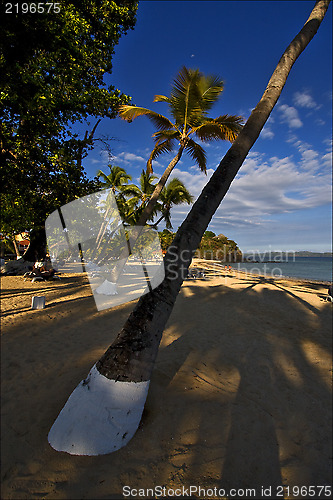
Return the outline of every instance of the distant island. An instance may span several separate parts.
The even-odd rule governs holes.
[[[295,252],[295,256],[300,257],[332,257],[333,255],[333,253],[331,252],[319,252],[301,251],[297,251],[299,252]]]
[[[300,251],[274,251],[258,252],[252,251],[254,252],[245,252],[243,255],[243,261],[256,262],[262,262],[260,263],[269,262],[286,262],[291,260],[295,257],[302,257],[313,258],[320,257],[333,258],[333,252],[322,252]]]

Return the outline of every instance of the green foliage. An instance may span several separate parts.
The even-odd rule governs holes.
[[[216,236],[214,232],[208,230],[204,234],[200,243],[199,247],[196,251],[194,257],[210,260],[218,260],[226,262],[234,262],[242,260],[242,253],[235,242],[226,238],[223,234]],[[162,230],[159,234],[162,250],[166,251],[172,242],[176,234],[167,229]]]
[[[218,260],[229,262],[234,262],[242,259],[242,253],[238,247],[237,243],[232,240],[230,240],[222,234],[216,236],[214,232],[210,231],[206,231],[203,236],[196,254],[197,257],[209,259]]]
[[[179,205],[185,203],[189,204],[193,203],[194,198],[193,197],[182,182],[177,178],[173,178],[163,189],[160,194],[158,209],[162,214],[162,216],[156,223],[157,226],[160,221],[164,219],[166,224],[167,229],[172,229],[171,218],[171,208],[175,205]]]
[[[99,181],[99,187],[112,189],[117,203],[118,210],[122,219],[126,225],[136,225],[143,211],[147,205],[156,186],[157,177],[142,170],[139,180],[139,185],[127,184],[133,179],[122,167],[108,165],[110,172],[108,175],[100,170],[97,175],[99,179],[104,179]],[[178,179],[174,177],[165,187],[161,192],[159,199],[149,220],[152,223],[155,217],[159,212],[163,215],[152,225],[156,227],[164,219],[168,228],[172,228],[170,213],[172,206],[187,203],[189,204],[193,202],[193,198],[182,182]]]
[[[207,230],[209,231],[205,231],[204,236],[202,237],[210,239],[216,237],[215,233],[211,231]]]
[[[137,2],[111,2],[107,0],[86,0],[79,2],[60,0],[60,13],[12,15],[3,16],[1,23],[2,34],[0,62],[0,112],[1,120],[0,139],[3,158],[2,184],[5,188],[1,198],[4,215],[1,231],[6,232],[16,232],[42,225],[47,215],[59,206],[96,189],[97,183],[87,179],[82,166],[82,160],[93,147],[96,128],[102,117],[115,118],[119,105],[129,102],[129,98],[113,87],[105,84],[104,78],[112,69],[112,55],[121,35],[134,26]],[[81,137],[72,129],[76,121],[87,122],[88,131]],[[93,118],[96,122],[92,128],[89,122]]]
[[[167,229],[165,229],[161,232],[159,232],[159,236],[162,250],[165,253],[172,242],[176,233],[174,233]]]

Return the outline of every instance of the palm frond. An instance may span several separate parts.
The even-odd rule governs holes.
[[[96,175],[99,178],[103,178],[104,180],[104,182],[102,182],[102,185],[109,184],[109,180],[108,177],[103,171],[99,170]]]
[[[136,118],[142,116],[147,116],[151,120],[158,130],[166,130],[174,127],[171,121],[166,117],[160,114],[146,108],[134,106],[126,105],[122,105],[119,109],[119,116],[126,121],[131,122]]]
[[[167,139],[162,142],[157,142],[154,148],[151,153],[149,158],[147,162],[147,173],[152,173],[153,171],[152,165],[152,161],[162,154],[167,152],[171,152],[173,150],[174,146],[174,138],[172,137]]]
[[[121,188],[121,195],[125,197],[127,197],[132,196],[130,197],[138,196],[140,191],[138,187],[134,185],[127,185]]]
[[[208,111],[215,104],[223,90],[224,86],[223,80],[219,77],[215,75],[211,75],[205,76],[203,74],[198,83],[198,87],[200,94],[200,99],[201,109],[204,111]]]
[[[169,104],[171,104],[171,98],[163,95],[155,95],[154,98],[153,102],[165,102]]]
[[[176,122],[176,125],[184,124],[184,122],[188,122],[188,117],[195,113],[200,113],[200,108],[199,103],[200,99],[200,95],[197,84],[201,77],[201,74],[198,69],[194,70],[182,67],[174,81],[171,91],[171,100],[170,107],[171,113]]]
[[[201,146],[191,139],[189,139],[186,146],[186,150],[197,164],[199,166],[200,170],[206,173],[206,154],[204,150]]]
[[[166,131],[161,131],[155,132],[152,136],[156,144],[158,144],[166,140],[180,140],[181,136],[180,132],[177,130],[164,130]]]
[[[175,177],[175,178],[171,179],[162,191],[160,197],[161,200],[164,206],[178,205],[179,204],[185,203],[189,204],[193,202],[194,198],[187,189],[184,184],[181,180]]]
[[[158,177],[153,175],[149,172],[142,170],[142,172],[140,176],[140,184],[141,190],[144,196],[150,196],[153,192],[156,186],[157,185],[153,182],[158,179]]]
[[[213,140],[227,140],[233,142],[241,130],[242,126],[243,118],[239,116],[229,115],[224,115],[214,119],[208,120],[200,126],[193,128],[192,132],[201,140],[207,142]]]

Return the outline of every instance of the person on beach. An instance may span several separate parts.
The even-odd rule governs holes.
[[[36,261],[34,265],[31,272],[35,277],[39,277],[45,279],[47,279],[53,277],[55,273],[55,271],[52,267],[50,268],[47,263],[46,261]]]

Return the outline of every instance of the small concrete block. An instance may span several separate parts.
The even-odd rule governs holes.
[[[32,299],[32,304],[31,308],[34,309],[41,309],[45,308],[45,296],[33,296]]]

